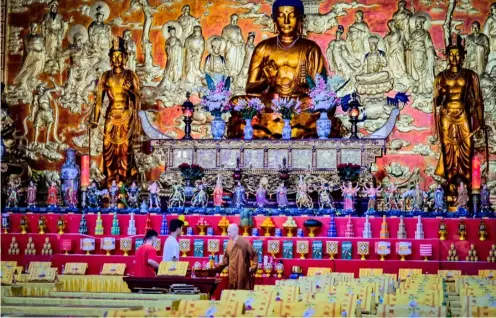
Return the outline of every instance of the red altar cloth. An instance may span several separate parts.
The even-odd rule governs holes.
[[[294,241],[293,259],[282,259],[282,253],[276,254],[276,260],[282,260],[285,267],[285,275],[289,275],[293,265],[302,266],[305,274],[307,267],[329,267],[336,272],[354,272],[357,276],[360,267],[373,267],[384,268],[384,273],[397,273],[398,268],[422,268],[425,273],[434,273],[439,269],[461,269],[464,274],[476,274],[479,269],[496,269],[496,263],[485,262],[495,238],[496,220],[492,219],[485,220],[489,239],[485,241],[478,241],[478,227],[480,219],[466,219],[467,240],[461,242],[457,234],[459,219],[445,219],[448,231],[447,240],[440,241],[437,234],[439,219],[429,218],[422,218],[425,236],[425,240],[414,240],[417,219],[405,219],[407,239],[396,239],[399,218],[387,218],[391,239],[362,239],[364,218],[352,218],[355,230],[356,238],[330,238],[326,237],[330,217],[315,217],[323,222],[323,228],[316,234],[323,236],[313,238],[305,237],[246,237],[250,241],[263,240],[263,254],[267,255],[267,240]],[[111,236],[112,215],[102,215],[105,235],[94,236],[96,215],[87,215],[87,224],[90,235],[78,235],[80,215],[71,214],[63,215],[67,223],[65,230],[66,234],[58,235],[57,222],[59,215],[53,214],[43,214],[47,220],[46,236],[38,234],[37,224],[40,214],[27,214],[30,221],[30,233],[21,236],[19,224],[21,214],[11,214],[11,229],[8,234],[1,234],[2,260],[16,260],[20,265],[25,265],[32,261],[50,261],[59,268],[67,262],[88,262],[88,274],[98,274],[104,263],[127,263],[127,274],[132,274],[134,249],[134,241],[142,236],[144,232],[146,216],[142,215],[135,216],[137,231],[139,235],[133,238],[133,246],[129,256],[122,256],[119,240],[127,235],[116,236],[116,250],[112,252],[113,256],[105,256],[105,251],[100,249],[100,238]],[[32,237],[39,255],[45,239],[49,237],[54,255],[50,256],[36,255],[24,255],[24,250],[29,237]],[[192,215],[186,217],[197,234],[195,225],[201,216],[210,223],[217,235],[221,232],[217,225],[221,216],[206,216]],[[397,241],[407,241],[412,243],[412,255],[408,256],[406,261],[399,261],[400,257],[396,253],[396,245]],[[387,256],[385,261],[380,261],[374,246],[377,241],[391,241],[391,255]],[[85,237],[95,237],[97,250],[86,256],[80,249],[80,239]],[[296,250],[297,240],[309,240],[310,253],[305,260],[300,260]],[[329,260],[325,252],[326,241],[339,241],[339,252],[334,261]],[[365,261],[360,261],[356,246],[359,241],[370,241],[370,254]],[[351,241],[353,245],[353,260],[341,260],[341,241]],[[314,240],[323,242],[323,260],[312,259],[311,250]],[[419,253],[419,244],[433,244],[433,254],[426,263]],[[470,244],[475,244],[480,262],[464,262]],[[455,244],[461,262],[446,262],[450,243]],[[72,239],[71,255],[63,255],[60,249],[60,239]],[[193,257],[193,241],[188,257],[182,259],[189,261],[191,266],[196,260],[207,261],[207,242],[204,243],[204,258]],[[373,236],[378,237],[383,218],[370,218]],[[205,241],[209,239],[221,239],[221,253],[226,236],[196,236],[181,236],[185,239],[201,239]],[[14,235],[19,243],[20,255],[7,255],[9,247]],[[344,236],[347,218],[336,218],[338,236]],[[126,233],[129,220],[129,215],[118,215],[121,233]],[[162,215],[151,215],[153,229],[160,231]],[[281,227],[287,217],[271,217],[277,227]],[[300,228],[307,217],[294,217]],[[265,217],[258,215],[255,219],[255,225],[260,225]],[[240,217],[228,217],[230,222],[238,222]],[[168,221],[178,216],[167,215]],[[166,236],[161,236],[162,244],[164,244]],[[160,250],[158,261],[162,254]],[[263,236],[263,229],[259,232]]]

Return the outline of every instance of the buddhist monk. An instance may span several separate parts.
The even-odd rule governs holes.
[[[249,290],[253,289],[254,285],[252,274],[257,269],[258,259],[257,253],[250,242],[239,236],[239,229],[237,224],[230,224],[227,231],[230,240],[228,242],[222,261],[216,269],[219,273],[221,271],[226,267],[228,267],[229,281],[229,289],[236,289]]]
[[[308,96],[309,88],[307,77],[314,79],[316,74],[325,75],[325,60],[320,48],[317,43],[302,36],[303,27],[304,7],[301,0],[277,0],[273,3],[272,12],[272,18],[276,27],[277,36],[264,40],[256,46],[250,63],[246,88],[246,95],[234,99],[233,103],[237,104],[237,99],[257,97],[261,99],[266,106],[265,113],[261,115],[259,124],[254,125],[256,138],[269,137],[275,138],[280,137],[283,125],[282,120],[274,120],[270,110],[271,102],[274,97],[289,97],[301,100],[303,110],[307,110],[312,104],[311,98]],[[293,137],[298,138],[316,136],[315,123],[318,116],[307,113],[302,113],[294,118],[292,123],[293,131]],[[236,132],[241,131],[239,125],[242,123],[234,118],[230,121],[229,133],[232,137],[236,137]]]

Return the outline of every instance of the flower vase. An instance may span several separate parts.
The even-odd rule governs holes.
[[[225,130],[226,124],[224,120],[222,119],[220,115],[216,115],[214,119],[211,124],[211,132],[213,139],[218,140],[223,138]]]
[[[282,132],[282,139],[286,139],[287,140],[291,139],[291,128],[290,119],[283,119],[284,121],[284,126]]]
[[[251,118],[249,119],[245,119],[244,135],[244,139],[247,140],[251,140],[253,137],[254,132],[252,124],[252,120]]]
[[[328,139],[329,136],[331,131],[331,122],[328,118],[327,112],[322,111],[320,114],[320,117],[316,122],[317,133],[319,137],[319,139]]]

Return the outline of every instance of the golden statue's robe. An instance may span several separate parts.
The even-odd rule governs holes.
[[[253,289],[254,281],[249,269],[252,268],[252,273],[256,269],[258,262],[258,257],[257,253],[250,242],[239,236],[236,241],[229,240],[224,255],[222,262],[219,266],[219,270],[227,266],[228,267],[229,283],[229,289],[242,289],[244,290]]]
[[[461,69],[459,74],[456,76],[446,70],[438,74],[435,81],[434,104],[434,111],[436,130],[441,143],[440,157],[438,163],[435,174],[445,179],[451,184],[455,183],[457,177],[462,178],[470,187],[472,170],[471,160],[474,151],[472,140],[472,136],[484,122],[484,109],[482,95],[479,83],[479,77],[474,71],[466,69]],[[441,106],[438,113],[436,106]]]

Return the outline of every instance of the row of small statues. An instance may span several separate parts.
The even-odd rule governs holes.
[[[446,204],[444,190],[440,185],[431,193],[422,190],[417,182],[414,189],[400,193],[396,186],[391,182],[384,191],[381,186],[375,187],[372,182],[363,186],[363,194],[368,196],[367,213],[372,214],[376,212],[378,199],[382,194],[383,200],[382,210],[389,211],[410,210],[414,212],[422,212],[433,208],[434,212],[446,212]],[[117,209],[119,205],[126,208],[146,210],[160,208],[160,187],[157,181],[150,182],[148,186],[148,200],[139,204],[141,190],[134,181],[128,186],[121,181],[117,183],[114,179],[108,189],[99,190],[96,182],[92,182],[83,193],[82,207],[99,208],[103,197],[108,197],[110,209]],[[343,211],[355,211],[355,202],[360,190],[360,185],[353,186],[352,182],[348,181],[343,183],[340,187],[343,199]],[[296,207],[301,208],[314,208],[314,203],[309,193],[309,186],[301,174],[296,189]],[[202,181],[197,181],[191,197],[191,207],[205,207],[209,204],[208,186]],[[332,194],[334,188],[327,183],[322,183],[318,191],[318,208],[335,210],[335,205]],[[175,182],[172,186],[172,194],[168,203],[168,207],[184,207],[186,203],[187,192],[184,186],[179,182]],[[17,207],[20,199],[20,179],[14,178],[8,182],[6,208],[12,208]],[[248,193],[239,180],[232,193],[232,207],[241,208],[248,204]],[[458,187],[458,193],[455,205],[460,213],[466,214],[468,210],[469,194],[466,186],[462,181]],[[64,205],[71,209],[78,209],[78,194],[75,190],[71,181],[66,187],[63,196]],[[262,178],[255,193],[254,207],[263,208],[269,204],[267,188]],[[213,189],[212,198],[214,207],[222,207],[225,203],[224,198],[225,194],[221,176],[217,175],[217,183]],[[288,197],[288,190],[282,181],[276,191],[276,200],[278,208],[287,208],[290,204]],[[49,188],[46,203],[49,208],[55,208],[59,206],[59,189],[56,182],[52,182]],[[31,180],[27,189],[26,202],[29,209],[37,209],[37,185]],[[481,191],[481,211],[486,213],[491,211],[490,202],[490,193],[487,185],[483,183]]]

